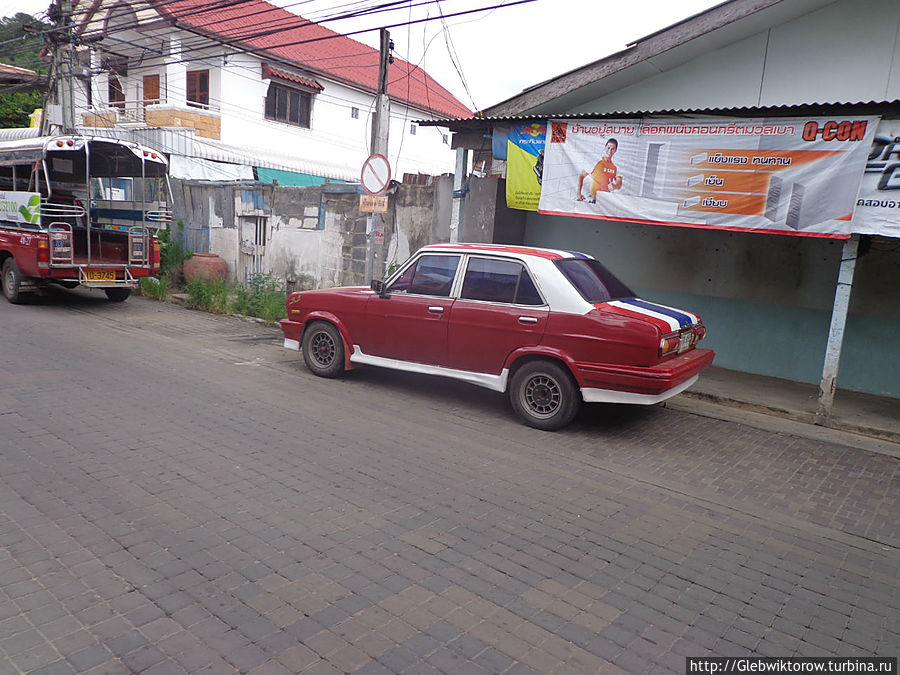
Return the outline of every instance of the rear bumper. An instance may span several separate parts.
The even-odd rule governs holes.
[[[605,402],[651,404],[663,401],[685,390],[695,382],[700,372],[712,364],[714,352],[708,349],[694,349],[686,353],[652,367],[638,367],[603,364],[577,364],[575,370],[576,378],[581,386],[583,399],[587,402]]]

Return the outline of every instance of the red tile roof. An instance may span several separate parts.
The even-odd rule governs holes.
[[[377,91],[379,51],[261,0],[247,0],[228,5],[200,0],[177,0],[159,3],[156,10],[177,25],[195,30],[217,40],[257,52],[262,51],[287,63],[316,74],[373,92]],[[456,117],[470,117],[473,112],[428,75],[424,70],[396,57],[389,67],[388,92],[392,99],[409,103],[415,107],[441,116]]]
[[[263,78],[271,78],[273,77],[298,83],[310,88],[320,90],[324,90],[323,86],[314,80],[308,79],[287,71],[274,68],[265,64],[262,69]]]

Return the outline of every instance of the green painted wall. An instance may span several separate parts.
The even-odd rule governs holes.
[[[717,350],[716,365],[742,371],[816,384],[820,381],[842,244],[834,240],[677,228],[529,214],[526,219],[525,244],[583,251],[597,257],[643,297],[699,313],[710,329],[704,345]],[[858,261],[837,386],[845,389],[900,398],[900,246],[900,241],[877,238],[871,246],[864,245]]]

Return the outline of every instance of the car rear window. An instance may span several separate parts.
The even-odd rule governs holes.
[[[587,301],[594,304],[620,299],[636,297],[633,292],[610,272],[598,260],[577,258],[557,260],[556,265],[564,275]]]
[[[543,302],[527,271],[521,263],[514,261],[473,257],[468,262],[460,298],[503,303],[511,303],[527,305],[541,305]]]

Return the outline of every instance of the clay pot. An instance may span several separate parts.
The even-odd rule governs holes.
[[[183,274],[187,283],[197,278],[213,280],[225,281],[227,273],[227,263],[223,258],[215,254],[203,253],[194,253],[191,258],[185,261],[183,265]]]

